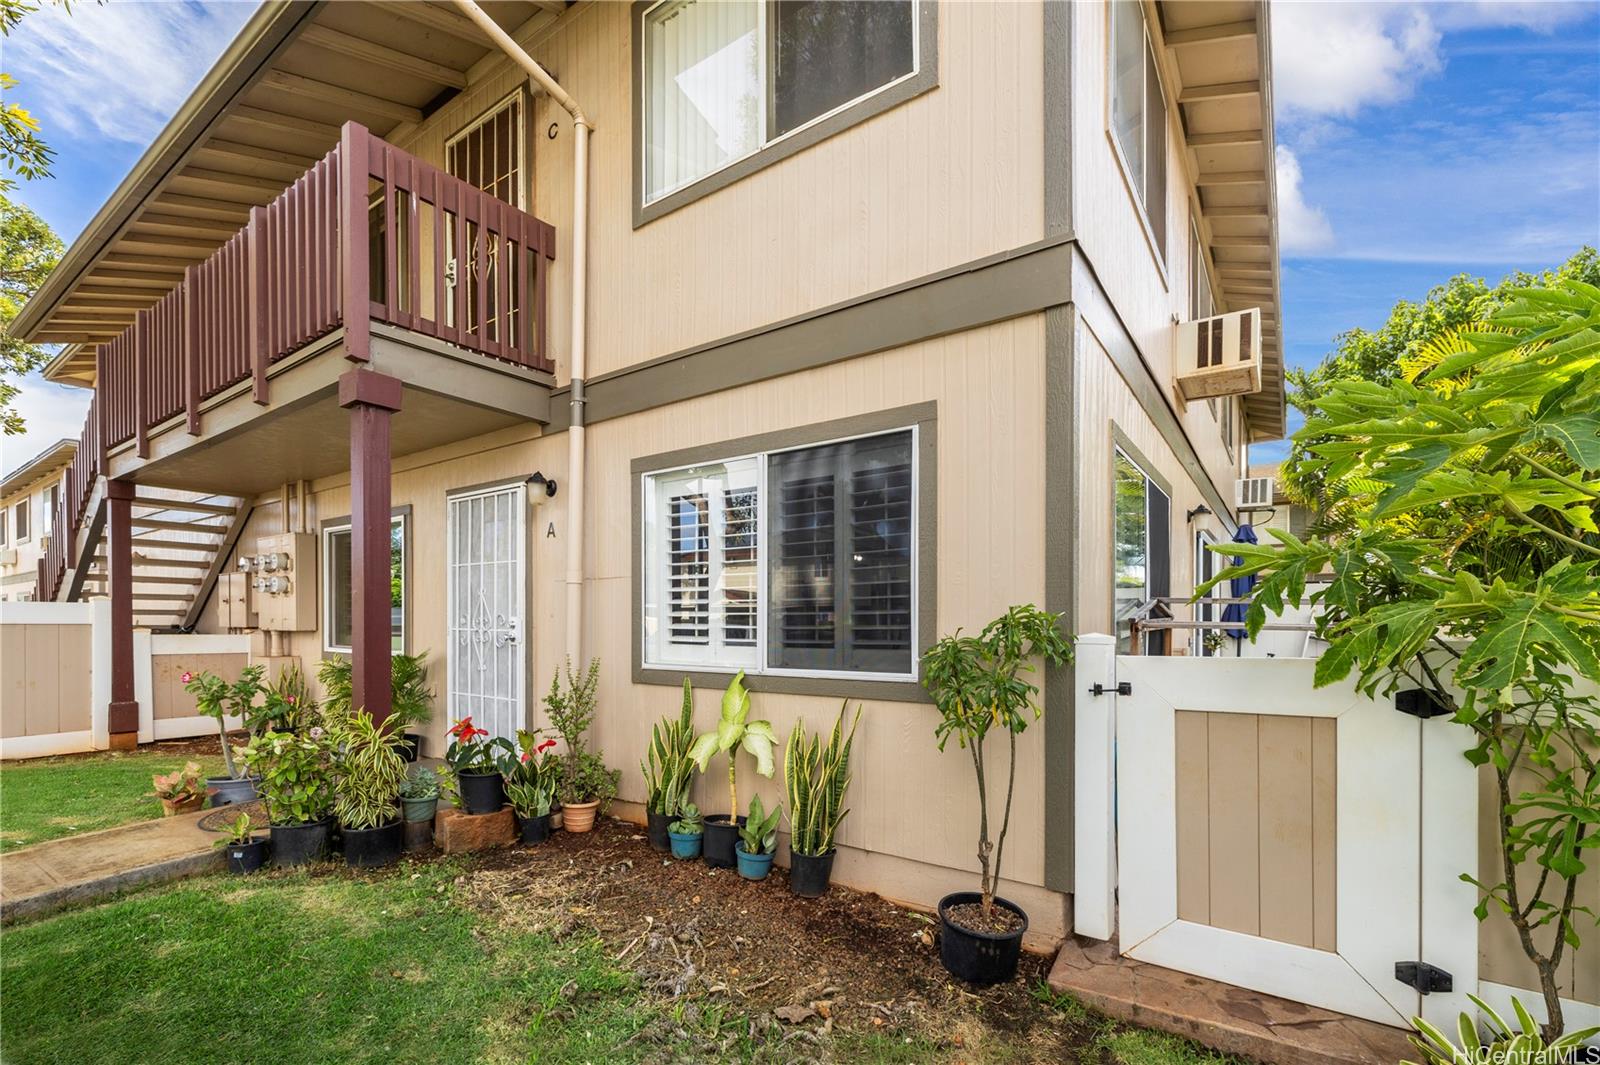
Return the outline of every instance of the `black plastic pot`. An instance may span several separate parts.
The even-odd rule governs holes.
[[[297,825],[272,825],[270,832],[274,865],[278,867],[289,867],[302,865],[325,858],[330,851],[333,828],[332,818],[326,818],[320,821]]]
[[[815,898],[825,895],[828,891],[836,850],[832,850],[820,855],[808,855],[791,852],[789,884],[791,892],[800,897]]]
[[[401,742],[397,745],[397,749],[406,762],[416,762],[419,758],[421,742],[423,738],[421,734],[407,732],[402,734]]]
[[[705,817],[703,824],[703,859],[707,865],[718,868],[735,868],[737,864],[735,850],[739,837],[739,827],[747,823],[744,815],[731,820],[727,815],[714,815]]]
[[[1009,981],[1016,977],[1022,938],[1028,927],[1028,916],[1018,905],[998,896],[994,897],[994,904],[1015,913],[1022,921],[1020,927],[1009,933],[998,935],[969,930],[953,923],[946,915],[951,906],[982,902],[982,895],[978,892],[957,892],[940,899],[938,910],[941,921],[941,960],[948,973],[974,984],[995,984]]]
[[[521,841],[526,844],[537,844],[545,841],[549,837],[551,830],[551,814],[525,818],[518,817]]]
[[[261,837],[253,837],[248,843],[230,843],[225,849],[229,871],[236,874],[247,874],[255,871],[264,865],[269,855],[270,843],[268,839]]]
[[[458,773],[459,791],[464,808],[468,814],[482,814],[498,812],[505,803],[505,798],[502,774],[497,771],[489,773]]]
[[[342,828],[343,848],[347,865],[352,868],[370,868],[390,865],[398,860],[403,850],[404,838],[404,821],[397,819],[389,824],[369,829]]]
[[[647,811],[647,835],[650,847],[659,852],[666,853],[670,851],[671,845],[669,833],[669,826],[672,819],[669,815]]]
[[[208,791],[214,789],[211,799],[213,807],[249,802],[258,798],[258,777],[235,778],[223,776],[221,777],[207,777],[206,782]]]

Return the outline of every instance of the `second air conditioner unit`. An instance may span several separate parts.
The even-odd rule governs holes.
[[[1177,387],[1186,402],[1261,391],[1261,317],[1258,307],[1185,322],[1177,325],[1175,369]]]
[[[1236,509],[1241,510],[1257,510],[1270,509],[1274,506],[1275,492],[1275,478],[1268,476],[1245,477],[1236,481]]]

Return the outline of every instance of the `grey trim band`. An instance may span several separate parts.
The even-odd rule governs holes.
[[[987,257],[768,325],[587,379],[587,420],[590,424],[745,385],[1041,311],[1069,300],[1072,259],[1069,237],[1058,237]],[[552,392],[550,433],[568,428],[567,387]]]
[[[632,561],[630,567],[632,642],[632,679],[634,683],[679,686],[687,675],[694,687],[723,689],[735,673],[646,668],[643,661],[643,474],[713,461],[731,456],[780,450],[831,440],[917,426],[918,451],[917,511],[917,658],[937,639],[937,405],[932,401],[907,406],[636,458],[630,463],[631,533]],[[907,702],[930,702],[921,684],[911,681],[856,680],[846,676],[811,677],[761,674],[746,676],[751,691]]]
[[[630,14],[632,46],[632,183],[633,225],[635,229],[713,193],[938,87],[938,0],[917,0],[919,53],[917,71],[906,78],[763,147],[757,151],[648,204],[644,203],[645,185],[643,135],[645,81],[643,67],[643,16],[655,0],[635,0]]]
[[[1062,615],[1066,632],[1077,633],[1078,623],[1075,576],[1078,550],[1076,443],[1077,432],[1075,358],[1076,308],[1066,305],[1045,310],[1045,610]],[[1047,667],[1044,676],[1044,886],[1060,891],[1070,891],[1073,885],[1075,754],[1075,705],[1074,666]]]

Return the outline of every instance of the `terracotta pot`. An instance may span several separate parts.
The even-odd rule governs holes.
[[[592,829],[597,813],[599,802],[595,801],[590,803],[572,804],[566,804],[563,808],[563,826],[566,831],[576,833],[588,832]]]
[[[192,812],[201,809],[205,795],[196,795],[184,800],[176,800],[165,798],[160,799],[166,817],[174,816],[180,813]]]

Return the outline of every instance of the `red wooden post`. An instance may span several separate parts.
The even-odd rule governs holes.
[[[370,284],[368,202],[367,186],[370,173],[368,135],[366,128],[348,121],[342,126],[340,144],[340,263],[345,355],[350,361],[367,362],[370,356]]]
[[[111,605],[111,697],[108,710],[110,744],[113,749],[128,749],[137,746],[139,714],[135,693],[133,647],[132,550],[131,504],[135,491],[134,483],[111,479],[107,484],[108,528],[107,560]]]
[[[381,722],[391,710],[391,568],[390,416],[401,407],[402,385],[398,379],[369,371],[349,370],[339,380],[339,401],[350,413],[352,568],[352,707],[365,708],[375,722]]]

